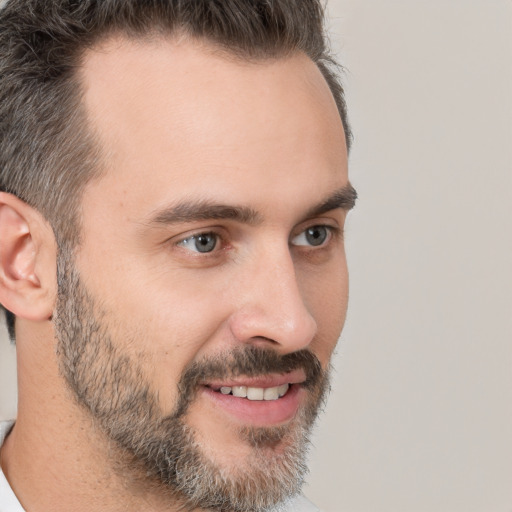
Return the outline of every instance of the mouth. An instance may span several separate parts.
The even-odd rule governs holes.
[[[218,389],[210,388],[214,391],[219,392],[224,395],[231,395],[240,398],[246,398],[252,401],[266,401],[277,400],[285,395],[288,391],[290,387],[290,383],[286,383],[279,386],[269,387],[253,387],[241,385],[235,386],[223,386]]]
[[[203,395],[212,402],[216,409],[226,413],[242,425],[261,426],[276,426],[289,422],[296,414],[302,401],[304,392],[303,385],[306,377],[302,371],[296,371],[285,375],[239,378],[230,381],[205,383],[202,387]]]

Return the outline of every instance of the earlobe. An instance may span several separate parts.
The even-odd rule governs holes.
[[[52,266],[42,265],[40,261],[51,262],[54,249],[53,232],[41,214],[13,195],[1,192],[0,197],[0,302],[10,311],[19,317],[34,321],[46,320],[51,316],[53,309],[54,295],[52,273]]]

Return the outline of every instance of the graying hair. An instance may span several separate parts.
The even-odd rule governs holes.
[[[180,31],[194,38],[205,40],[231,54],[243,59],[260,60],[285,56],[294,52],[303,52],[315,62],[325,78],[335,99],[345,130],[347,147],[350,147],[351,133],[348,122],[343,90],[338,78],[338,66],[330,54],[324,27],[324,11],[321,0],[51,0],[9,0],[0,12],[0,189],[15,195],[42,213],[53,228],[59,248],[76,246],[80,236],[78,208],[83,188],[101,169],[100,149],[87,125],[77,73],[84,52],[112,33],[119,33],[135,38],[154,33],[170,35]],[[14,339],[14,315],[7,313],[10,335]]]

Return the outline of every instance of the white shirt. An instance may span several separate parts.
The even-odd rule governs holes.
[[[24,510],[16,497],[0,467],[0,512],[24,512]],[[13,421],[9,421],[5,422],[0,422],[0,447],[3,443],[5,438],[11,429],[14,423]]]
[[[0,512],[25,512],[15,495],[0,467]],[[283,512],[322,512],[312,504],[304,496],[298,496],[289,502],[284,509],[279,509]],[[0,422],[0,447],[3,443],[5,438],[11,429],[14,423],[13,421],[8,421],[4,422]]]

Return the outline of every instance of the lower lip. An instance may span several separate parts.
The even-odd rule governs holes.
[[[254,426],[277,426],[288,422],[296,415],[301,401],[301,397],[304,391],[299,384],[292,384],[284,396],[276,400],[260,400],[252,401],[246,398],[242,398],[231,395],[224,395],[207,387],[202,388],[203,394],[217,406],[243,424],[250,424]]]

